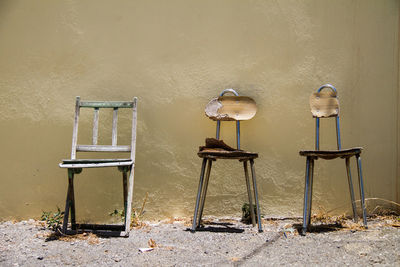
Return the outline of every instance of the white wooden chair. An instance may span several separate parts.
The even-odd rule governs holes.
[[[128,236],[130,229],[134,176],[136,137],[137,111],[137,100],[136,96],[131,102],[103,101],[81,101],[79,95],[76,99],[76,104],[73,130],[71,159],[62,160],[59,166],[68,170],[68,189],[62,231],[65,234],[73,234],[85,231],[90,231],[101,234],[111,235]],[[100,168],[102,167],[116,167],[122,172],[123,182],[123,190],[125,218],[124,225],[76,224],[75,211],[74,184],[74,174],[80,174],[83,168]],[[80,108],[94,108],[92,145],[84,145],[78,144],[78,131]],[[128,145],[117,145],[117,132],[118,110],[121,108],[128,108],[132,109],[132,120],[131,143]],[[113,114],[112,127],[112,141],[111,145],[98,145],[98,138],[99,113],[100,109],[112,109]],[[91,159],[76,159],[77,152],[88,152],[92,153],[109,152],[124,152],[129,153],[129,157],[125,158]],[[69,218],[69,214],[71,214],[71,229],[67,229]],[[129,184],[127,178],[129,172]]]

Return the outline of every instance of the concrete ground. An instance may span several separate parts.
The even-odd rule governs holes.
[[[190,226],[190,221],[176,219],[157,222],[148,222],[138,229],[133,229],[129,238],[105,238],[90,234],[53,238],[50,231],[46,230],[42,222],[32,220],[19,222],[0,222],[0,266],[58,266],[62,265],[81,266],[220,266],[311,265],[354,265],[358,266],[373,265],[400,266],[400,222],[398,217],[381,217],[369,220],[369,228],[366,230],[348,220],[341,219],[339,223],[329,222],[318,222],[311,232],[304,236],[299,235],[297,230],[300,220],[265,220],[263,224],[264,232],[259,234],[254,227],[240,223],[238,219],[223,219],[209,218],[205,223],[205,227],[200,231],[192,233],[186,229]],[[143,252],[139,250],[152,247],[151,251]]]

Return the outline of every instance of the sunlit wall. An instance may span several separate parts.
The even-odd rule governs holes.
[[[204,1],[94,1],[33,1],[1,0],[0,9],[0,219],[39,217],[43,210],[55,210],[57,206],[64,208],[67,185],[67,171],[58,167],[59,160],[70,157],[75,95],[87,100],[128,100],[138,96],[138,129],[134,199],[134,207],[140,207],[147,191],[149,195],[145,208],[147,218],[163,218],[171,216],[192,216],[202,160],[195,154],[205,138],[215,136],[215,123],[204,116],[204,106],[224,88],[234,88],[241,94],[255,98],[259,111],[253,120],[242,122],[242,148],[260,153],[256,168],[262,212],[267,217],[301,216],[306,160],[297,154],[300,149],[312,149],[314,144],[314,122],[308,106],[308,96],[322,84],[329,82],[337,87],[341,106],[341,120],[343,147],[364,146],[362,156],[367,198],[380,198],[399,202],[398,154],[399,53],[399,2],[394,0],[326,1],[242,1],[238,0]],[[77,221],[109,220],[108,213],[122,207],[122,175],[114,169],[84,170],[76,179]],[[242,163],[219,160],[213,165],[204,215],[240,216],[242,204],[247,200]],[[325,161],[317,160],[315,171],[313,208],[340,213],[351,211],[344,160]],[[322,123],[321,148],[335,148],[335,134],[334,121],[325,119]],[[111,115],[101,114],[100,142],[111,141]],[[92,113],[82,113],[82,124],[80,140],[89,139]],[[222,138],[229,144],[234,144],[234,124],[222,123]],[[129,139],[129,120],[127,115],[122,117],[119,127],[121,143]],[[367,201],[370,210],[384,202]],[[356,181],[355,161],[353,162],[353,176]]]

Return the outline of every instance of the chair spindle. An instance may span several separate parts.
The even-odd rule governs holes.
[[[94,113],[93,128],[93,132],[92,143],[93,145],[97,145],[98,143],[98,130],[99,114],[99,108],[94,108]]]
[[[112,131],[112,146],[116,146],[117,144],[117,129],[118,113],[118,108],[114,108],[113,113]]]

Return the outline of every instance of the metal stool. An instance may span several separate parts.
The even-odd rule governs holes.
[[[250,120],[256,113],[256,105],[253,99],[239,95],[234,89],[227,89],[221,92],[219,97],[211,100],[206,107],[205,111],[207,116],[211,119],[217,121],[216,135],[216,139],[210,138],[206,138],[206,146],[200,148],[198,156],[203,159],[193,220],[191,231],[195,232],[200,225],[203,212],[212,163],[218,159],[237,159],[243,163],[250,209],[251,219],[254,227],[256,223],[252,195],[248,171],[248,161],[250,162],[252,177],[253,192],[255,200],[258,225],[258,231],[262,233],[262,227],[258,197],[256,182],[256,177],[254,163],[254,159],[258,157],[257,153],[248,152],[240,149],[240,120]],[[220,139],[219,141],[221,121],[236,121],[237,149],[232,148],[227,145]],[[227,93],[231,93],[235,96],[223,96]],[[207,170],[204,178],[206,167],[207,165]]]
[[[310,98],[310,103],[311,111],[316,120],[316,129],[315,150],[311,151],[299,151],[300,155],[306,157],[305,187],[304,196],[303,225],[302,232],[304,236],[311,221],[312,195],[313,181],[314,161],[319,158],[328,160],[336,158],[341,158],[345,159],[349,186],[353,213],[354,217],[354,222],[358,220],[352,179],[350,165],[350,158],[356,156],[358,172],[359,184],[364,227],[367,227],[366,212],[365,206],[364,191],[360,153],[361,155],[362,148],[358,147],[347,149],[342,149],[341,144],[339,120],[339,102],[337,98],[337,92],[336,88],[329,84],[325,84],[318,89],[317,93],[313,93]],[[329,117],[336,117],[337,150],[319,150],[319,138],[320,118],[327,118]],[[327,92],[321,92],[325,88],[331,89]]]

